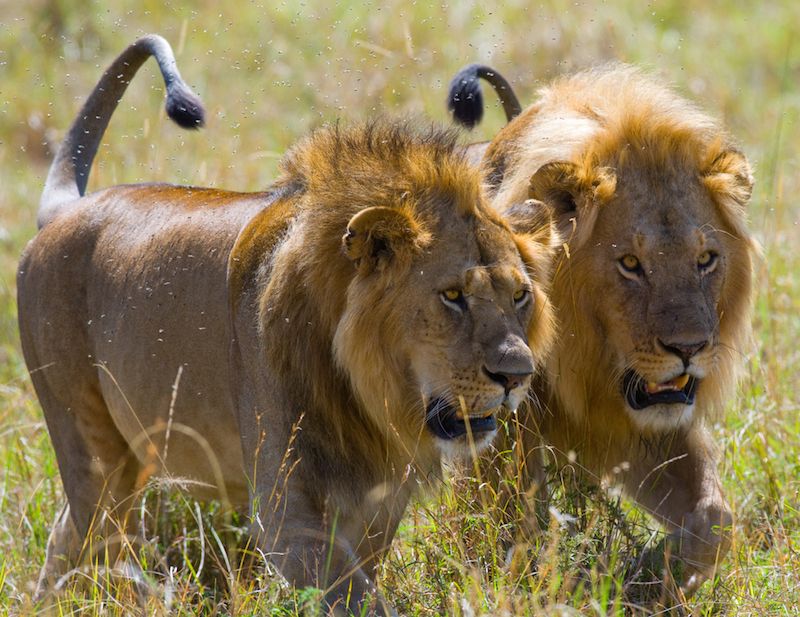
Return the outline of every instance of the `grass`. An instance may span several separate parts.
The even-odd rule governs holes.
[[[35,210],[52,151],[105,65],[129,42],[144,32],[157,31],[173,42],[183,74],[208,104],[209,125],[201,134],[184,134],[166,122],[160,108],[163,91],[153,66],[146,66],[120,105],[99,152],[89,188],[149,179],[253,191],[270,184],[281,152],[311,128],[326,120],[363,118],[378,113],[411,113],[447,121],[443,102],[449,78],[465,63],[478,60],[492,64],[510,78],[523,102],[531,101],[535,88],[561,72],[613,59],[635,62],[658,71],[691,98],[724,119],[756,166],[757,183],[750,214],[752,227],[765,248],[754,317],[757,339],[741,390],[715,431],[721,448],[721,476],[738,518],[733,550],[717,577],[686,603],[683,612],[700,615],[793,615],[800,605],[800,352],[795,342],[800,338],[800,214],[793,198],[800,187],[800,43],[796,35],[800,4],[778,1],[760,2],[758,9],[737,0],[702,0],[691,7],[678,1],[581,3],[567,1],[429,4],[396,0],[365,4],[309,2],[259,3],[120,2],[34,1],[0,4],[0,493],[0,612],[31,614],[30,594],[43,559],[49,527],[63,500],[56,462],[21,356],[16,328],[15,271],[18,254],[35,232]],[[620,497],[574,486],[567,480],[555,486],[552,509],[533,522],[542,532],[522,535],[498,523],[490,503],[478,498],[486,489],[466,474],[454,473],[443,486],[418,500],[409,510],[383,569],[381,585],[400,612],[411,615],[646,614],[645,599],[655,606],[644,565],[635,559],[648,546],[657,550],[662,537],[647,517]],[[313,615],[317,592],[287,590],[268,569],[249,579],[239,574],[241,522],[177,496],[150,489],[138,510],[153,516],[149,541],[135,556],[151,573],[145,581],[113,581],[113,594],[92,582],[104,576],[98,568],[70,583],[52,614],[124,615],[136,611],[136,585],[154,589],[142,611],[155,615]],[[486,120],[475,138],[489,138],[502,124],[502,112],[491,97]]]

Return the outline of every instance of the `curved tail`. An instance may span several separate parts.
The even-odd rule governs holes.
[[[121,53],[102,76],[75,119],[64,140],[58,149],[51,165],[40,201],[37,222],[40,229],[57,214],[60,207],[81,197],[85,192],[91,166],[101,140],[109,121],[130,81],[148,57],[154,56],[159,66],[167,89],[166,110],[170,118],[183,128],[198,128],[204,124],[204,111],[201,101],[191,90],[180,76],[172,50],[168,42],[160,36],[151,34],[141,37]]]
[[[451,81],[448,96],[448,109],[452,112],[454,120],[458,123],[468,128],[472,128],[481,121],[483,114],[483,98],[479,78],[483,78],[491,84],[499,97],[504,109],[508,122],[522,112],[521,106],[511,86],[503,76],[490,67],[473,63],[461,69]]]

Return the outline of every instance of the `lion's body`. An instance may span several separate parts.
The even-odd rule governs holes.
[[[708,573],[727,548],[723,530],[732,520],[717,477],[715,448],[706,426],[731,396],[749,342],[753,265],[757,247],[745,227],[744,212],[752,184],[748,164],[716,122],[670,90],[632,67],[614,66],[562,78],[540,92],[538,101],[502,129],[485,152],[484,164],[496,207],[502,213],[529,196],[552,205],[566,247],[555,260],[552,297],[559,323],[559,337],[547,365],[547,378],[536,380],[535,393],[544,408],[531,414],[531,423],[562,456],[574,451],[592,479],[615,473],[631,494],[676,533],[678,554],[701,573]],[[650,392],[666,391],[667,403],[656,403]],[[695,404],[676,403],[684,389]],[[680,374],[691,381],[682,391]]]
[[[350,129],[324,127],[296,145],[284,160],[282,177],[266,192],[249,194],[164,185],[120,186],[79,198],[72,161],[81,157],[69,139],[58,155],[42,199],[41,230],[20,259],[18,286],[22,346],[53,440],[69,504],[54,526],[40,583],[40,594],[80,560],[97,557],[104,545],[85,541],[95,533],[113,545],[115,528],[125,530],[136,491],[153,475],[174,478],[199,497],[216,496],[255,515],[254,540],[293,583],[328,587],[328,605],[345,603],[357,614],[377,592],[370,576],[390,543],[408,499],[418,485],[438,475],[441,451],[466,454],[490,440],[499,408],[515,408],[524,397],[535,366],[553,337],[552,314],[542,286],[552,254],[550,220],[534,210],[516,233],[487,206],[479,172],[465,160],[451,132],[414,129],[409,123],[381,121]],[[104,127],[120,93],[100,111],[91,106],[120,79],[113,70],[105,75],[69,133],[98,141],[93,121]],[[166,42],[151,37],[124,51],[117,65],[143,45],[168,66]]]
[[[212,463],[220,465],[229,498],[239,505],[246,504],[248,495],[242,471],[240,447],[229,439],[238,432],[230,389],[231,377],[227,351],[232,339],[227,311],[226,275],[230,251],[242,226],[270,201],[268,193],[250,196],[207,190],[186,191],[170,186],[134,186],[97,192],[86,198],[82,206],[45,227],[20,262],[20,325],[28,361],[31,368],[70,366],[70,371],[43,369],[31,374],[36,384],[70,398],[59,403],[71,409],[79,426],[96,422],[97,408],[80,402],[93,399],[106,408],[121,445],[128,444],[141,466],[157,465],[164,452],[167,421],[178,427],[171,434],[167,452],[170,475],[207,484],[211,490],[194,487],[197,493],[218,497],[219,493]],[[105,432],[92,447],[106,451],[113,443]],[[198,436],[207,441],[214,458],[198,444]],[[195,428],[199,435],[186,435],[183,426]],[[149,439],[142,432],[144,427],[154,429]],[[66,436],[64,426],[51,431]],[[173,403],[173,384],[177,389]]]

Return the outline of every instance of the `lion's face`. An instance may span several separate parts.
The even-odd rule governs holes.
[[[418,267],[410,271],[410,279],[425,279],[423,293],[415,311],[407,313],[404,327],[408,333],[405,347],[417,386],[424,402],[426,428],[447,451],[465,445],[470,431],[477,446],[486,445],[496,431],[496,414],[502,409],[515,410],[526,394],[534,368],[534,360],[528,344],[528,332],[537,307],[537,297],[540,293],[528,273],[510,234],[495,223],[473,221],[463,225],[448,224],[446,229],[441,229],[441,242],[419,260]],[[466,245],[456,240],[465,237],[474,239]]]
[[[741,334],[749,329],[741,320],[747,313],[751,280],[750,242],[736,226],[729,197],[719,191],[719,172],[666,166],[657,173],[644,173],[642,162],[631,156],[610,165],[581,170],[571,163],[556,163],[543,167],[532,179],[531,192],[554,203],[560,211],[559,225],[569,243],[553,284],[553,299],[565,328],[551,364],[556,391],[569,408],[591,414],[600,408],[590,401],[604,401],[603,409],[620,408],[641,431],[666,431],[692,423],[697,410],[718,407],[732,380],[733,355],[741,346]],[[724,178],[731,183],[739,182],[728,169]]]
[[[550,308],[535,274],[537,258],[529,259],[534,251],[542,261],[550,258],[550,247],[514,233],[496,218],[485,215],[441,218],[427,222],[424,246],[413,253],[402,267],[390,262],[357,278],[349,296],[351,302],[342,324],[357,316],[362,327],[373,334],[365,343],[372,350],[371,359],[358,359],[347,350],[355,351],[340,326],[337,342],[341,364],[369,364],[368,371],[351,371],[351,375],[372,373],[374,382],[355,381],[357,391],[368,400],[375,395],[386,396],[386,387],[376,387],[382,376],[374,373],[388,360],[377,360],[380,351],[389,351],[394,374],[405,376],[403,383],[392,384],[406,402],[401,425],[391,429],[432,440],[446,455],[463,455],[488,444],[496,432],[498,412],[516,409],[527,393],[537,360],[552,336]],[[382,402],[372,400],[366,408],[380,407]],[[384,415],[383,422],[399,422]],[[382,303],[371,300],[380,296]]]
[[[609,379],[634,423],[641,427],[656,430],[670,429],[691,422],[697,397],[703,393],[705,379],[714,375],[720,352],[720,301],[732,248],[710,198],[698,183],[676,187],[667,194],[656,185],[620,178],[615,195],[600,208],[584,262],[581,258],[578,267],[590,269],[592,276],[586,278],[596,303],[593,313],[604,336]],[[662,202],[661,208],[653,208],[653,199]]]

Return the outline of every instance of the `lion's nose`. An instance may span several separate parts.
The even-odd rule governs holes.
[[[532,372],[515,373],[499,372],[493,372],[484,367],[484,371],[490,379],[503,386],[506,394],[508,394],[514,389],[524,384],[531,376]]]
[[[690,343],[678,342],[665,342],[658,338],[658,343],[668,352],[678,356],[683,362],[685,367],[688,367],[692,358],[708,344],[707,340]]]

